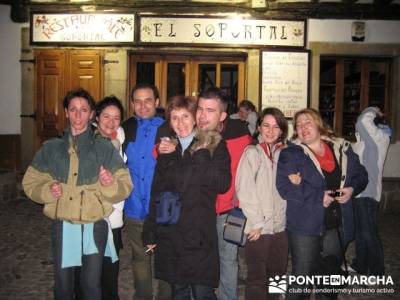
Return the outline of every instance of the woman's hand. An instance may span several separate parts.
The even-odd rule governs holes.
[[[254,229],[249,232],[247,236],[249,241],[254,241],[258,240],[261,235],[262,228],[256,228],[258,229]]]
[[[50,191],[53,197],[57,200],[61,197],[63,192],[62,190],[62,186],[60,182],[55,182],[50,185]]]
[[[155,244],[148,244],[150,245],[146,245],[147,249],[145,252],[147,253],[150,252],[154,252],[154,250],[157,245]]]
[[[290,182],[295,185],[299,185],[301,182],[301,178],[302,180],[300,172],[299,172],[295,174],[292,174],[288,175]]]
[[[162,140],[161,141],[158,146],[158,150],[159,154],[167,154],[171,153],[175,151],[176,146],[168,137],[164,137],[160,139]]]
[[[346,187],[338,190],[341,194],[340,196],[335,198],[339,203],[343,204],[347,202],[352,197],[354,190],[352,187]]]
[[[103,166],[100,166],[99,176],[99,180],[101,185],[107,187],[112,185],[114,179],[112,173],[104,168]]]
[[[329,206],[334,200],[335,202],[335,198],[331,197],[331,195],[330,195],[332,191],[330,190],[324,192],[323,205],[325,208]]]

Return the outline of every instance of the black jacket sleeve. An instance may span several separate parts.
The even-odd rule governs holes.
[[[195,173],[201,177],[201,182],[217,193],[222,193],[226,192],[229,188],[231,183],[231,178],[230,163],[231,165],[230,156],[228,150],[226,146],[226,142],[222,140],[215,149],[212,155],[208,149],[201,149],[193,153],[193,158],[195,165]]]

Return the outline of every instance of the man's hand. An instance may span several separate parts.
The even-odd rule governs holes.
[[[102,166],[100,166],[99,175],[99,180],[101,185],[107,187],[107,186],[111,186],[113,182],[113,176],[111,172],[107,170]]]

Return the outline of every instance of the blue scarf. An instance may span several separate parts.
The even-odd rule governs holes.
[[[76,266],[82,266],[82,251],[84,256],[85,255],[97,254],[98,252],[94,239],[93,231],[94,227],[94,223],[86,224],[73,224],[69,222],[63,221],[62,246],[62,268],[66,268]],[[113,263],[118,260],[113,240],[112,232],[108,223],[108,234],[107,243],[104,256],[110,257]],[[83,227],[83,234],[82,231],[82,225]]]

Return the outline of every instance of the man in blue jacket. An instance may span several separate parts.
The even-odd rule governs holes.
[[[127,162],[134,188],[132,192],[125,202],[124,210],[126,217],[125,228],[132,251],[132,265],[134,278],[135,300],[142,300],[153,299],[152,288],[151,256],[143,246],[142,240],[143,222],[149,211],[150,195],[154,171],[156,160],[153,156],[153,149],[156,142],[159,138],[158,133],[162,131],[161,127],[164,122],[162,118],[156,116],[156,108],[159,103],[159,94],[158,90],[154,85],[148,84],[138,84],[132,89],[130,105],[135,115],[124,122],[122,126],[125,132],[125,140],[123,144],[123,150],[127,157]],[[159,286],[158,299],[170,299],[170,289],[168,284],[160,281]]]

